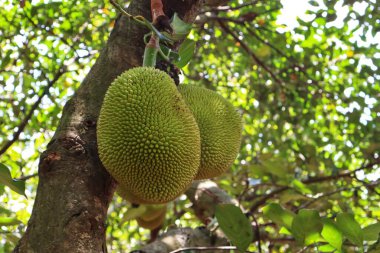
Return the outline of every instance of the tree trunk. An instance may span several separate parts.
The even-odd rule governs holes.
[[[39,167],[39,182],[35,201],[31,217],[26,232],[13,252],[36,252],[40,253],[65,252],[106,252],[105,237],[107,210],[116,186],[116,183],[103,167],[98,157],[96,137],[96,124],[104,95],[111,82],[125,70],[142,64],[142,57],[144,49],[143,36],[149,31],[124,16],[118,19],[108,41],[99,58],[71,100],[65,105],[59,127],[45,152],[41,155]],[[195,17],[201,1],[197,0],[168,0],[163,2],[168,15],[177,12],[185,21],[192,21]],[[134,15],[142,15],[150,19],[150,0],[136,0],[131,2],[128,11]]]

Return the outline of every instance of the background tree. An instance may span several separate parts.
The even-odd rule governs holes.
[[[174,224],[191,228],[169,230],[167,236],[190,235],[194,242],[179,243],[177,247],[194,246],[220,247],[228,242],[218,233],[213,244],[205,230],[195,227],[209,223],[217,203],[238,203],[251,222],[255,234],[248,250],[266,252],[337,250],[356,251],[369,248],[379,237],[379,137],[380,95],[379,15],[380,7],[378,1],[310,1],[307,13],[294,28],[281,24],[280,19],[287,1],[205,1],[168,1],[164,3],[166,13],[170,18],[176,11],[187,23],[195,20],[190,37],[198,43],[190,63],[183,70],[184,82],[195,83],[217,91],[232,102],[243,114],[244,128],[241,152],[232,169],[213,183],[196,184],[182,197],[170,204],[164,227]],[[121,252],[145,245],[150,232],[137,226],[136,221],[122,222],[130,205],[117,196],[112,199],[115,184],[99,163],[96,150],[95,124],[104,93],[111,81],[124,70],[141,64],[144,44],[142,39],[147,30],[124,17],[116,18],[116,13],[111,5],[102,1],[20,1],[5,1],[0,4],[4,10],[0,16],[0,176],[0,225],[1,251],[10,253],[22,237],[17,249],[20,253],[30,248],[38,252],[84,252],[101,251]],[[131,14],[150,17],[149,1],[125,1]],[[153,247],[167,253],[165,241],[159,239],[144,247],[148,253]],[[7,173],[8,169],[13,177],[23,181],[14,182]],[[24,181],[27,198],[14,192],[23,193]],[[24,234],[29,217],[29,227]]]

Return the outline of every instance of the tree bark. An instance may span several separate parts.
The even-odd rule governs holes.
[[[105,237],[107,210],[116,186],[116,183],[103,167],[98,157],[96,138],[96,123],[105,93],[111,82],[124,71],[132,67],[141,65],[144,48],[143,37],[148,31],[134,22],[123,16],[119,17],[105,47],[94,65],[71,100],[65,105],[59,126],[46,151],[41,155],[38,173],[39,179],[36,197],[31,217],[26,231],[14,251],[18,253],[25,252],[49,253],[54,252],[106,252]],[[168,13],[177,12],[185,21],[193,21],[200,6],[200,0],[168,0],[164,2]],[[134,15],[143,15],[150,20],[150,0],[136,0],[131,2],[128,11]]]

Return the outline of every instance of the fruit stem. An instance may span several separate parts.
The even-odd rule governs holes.
[[[157,56],[159,45],[159,38],[154,34],[152,34],[149,41],[146,45],[144,53],[143,64],[143,66],[154,67],[155,67],[156,63]]]

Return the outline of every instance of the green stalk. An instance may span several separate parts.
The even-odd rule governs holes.
[[[146,45],[144,53],[143,64],[143,66],[154,67],[155,67],[157,58],[157,54],[159,49],[159,41],[158,37],[154,34],[153,33],[149,41]]]

